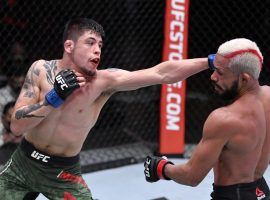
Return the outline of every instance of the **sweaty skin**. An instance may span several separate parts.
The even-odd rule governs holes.
[[[214,116],[210,116],[209,120],[205,126],[205,132],[216,130],[217,135],[218,134],[222,133],[225,140],[220,139],[225,143],[223,149],[220,149],[220,155],[218,160],[214,167],[215,178],[214,183],[217,185],[230,185],[238,183],[252,182],[254,179],[255,170],[261,153],[262,146],[265,138],[266,130],[264,107],[257,97],[258,92],[253,92],[255,93],[248,94],[239,99],[233,104],[219,110],[216,110]],[[225,130],[220,132],[215,128],[211,129],[212,123],[215,123],[214,117],[220,117],[225,122],[219,122],[221,126],[219,128]]]
[[[265,116],[266,124],[266,135],[259,161],[255,171],[255,180],[256,180],[262,177],[268,166],[270,162],[270,87],[268,86],[261,86],[260,88],[259,95],[258,95],[264,107]]]
[[[223,186],[241,183],[248,183],[261,178],[268,165],[270,156],[270,135],[269,131],[270,105],[270,90],[268,86],[260,86],[257,80],[253,79],[250,75],[243,73],[239,77],[232,72],[227,66],[229,61],[220,58],[217,54],[215,62],[216,69],[210,77],[214,83],[215,89],[218,94],[222,94],[232,88],[234,83],[238,83],[238,94],[229,105],[214,110],[208,117],[204,125],[202,138],[192,156],[190,160],[185,165],[166,165],[165,170],[166,176],[181,184],[195,186],[199,184],[212,168],[214,171],[214,184]]]
[[[102,38],[91,31],[87,31],[80,36],[76,42],[69,40],[66,41],[64,47],[64,54],[62,59],[49,61],[41,60],[37,61],[30,67],[22,90],[15,106],[15,110],[12,117],[11,128],[15,135],[19,135],[24,134],[27,141],[31,143],[38,149],[51,155],[67,157],[74,156],[79,153],[86,138],[89,132],[96,122],[102,107],[113,94],[118,91],[123,91],[132,90],[156,84],[168,84],[182,80],[192,75],[208,68],[207,58],[192,59],[179,61],[166,61],[148,69],[131,72],[123,70],[97,70],[100,58],[102,43]],[[54,79],[57,73],[66,68],[74,70],[76,74],[80,87],[71,94],[59,108],[55,109],[44,100],[45,95],[53,88]]]

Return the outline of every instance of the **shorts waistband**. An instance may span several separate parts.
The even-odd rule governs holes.
[[[35,148],[34,145],[29,142],[24,138],[23,138],[21,143],[20,146],[21,150],[24,152],[27,157],[41,164],[49,166],[70,166],[75,164],[79,162],[80,158],[79,159],[79,154],[75,156],[71,157],[63,157],[50,155]]]
[[[259,179],[258,179],[255,181],[248,183],[242,183],[230,185],[222,186],[213,184],[213,187],[214,191],[221,191],[219,192],[226,191],[235,190],[237,188],[247,189],[250,188],[256,188],[258,185],[259,184],[264,182],[264,178],[263,177]]]

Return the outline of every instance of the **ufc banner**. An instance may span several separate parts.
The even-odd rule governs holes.
[[[185,102],[186,84],[185,80],[174,84],[162,85],[161,95],[160,124],[160,136],[159,153],[168,155],[170,154],[177,155],[184,154],[185,118]],[[163,48],[163,61],[174,60],[179,60],[187,58],[188,30],[188,22],[189,0],[166,0],[165,22],[165,26],[164,34],[165,38]]]

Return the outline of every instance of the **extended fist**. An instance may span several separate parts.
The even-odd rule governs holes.
[[[213,54],[209,54],[211,55],[208,55],[208,65],[211,70],[215,70],[216,68],[214,64],[215,56],[217,55]]]
[[[146,180],[146,181],[151,182],[155,182],[159,180],[159,179],[172,180],[164,174],[164,170],[166,165],[169,164],[174,164],[170,161],[168,161],[166,157],[165,157],[147,156],[147,157],[144,163],[144,168],[145,166],[144,172]]]
[[[56,108],[59,107],[68,96],[71,95],[74,90],[80,87],[76,74],[72,70],[68,69],[66,69],[61,71],[56,75],[54,85],[54,89],[47,93],[45,97],[48,103],[54,107]]]

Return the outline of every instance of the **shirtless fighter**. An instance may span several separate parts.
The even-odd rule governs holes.
[[[268,166],[270,155],[270,87],[266,86],[260,86],[258,80],[262,65],[263,58],[261,53],[255,42],[242,38],[227,41],[219,47],[217,53],[209,56],[214,71],[211,78],[216,93],[224,99],[229,101],[228,105],[214,110],[208,117],[204,125],[202,138],[191,158],[186,164],[180,165],[176,165],[164,158],[148,156],[144,164],[145,168],[144,172],[147,181],[152,182],[158,181],[160,178],[169,180],[171,179],[178,183],[186,185],[195,186],[200,183],[213,167],[214,173],[214,179],[213,190],[211,197],[215,200],[269,200],[269,189],[263,175]]]
[[[62,59],[49,61],[39,60],[33,63],[28,72],[25,82],[15,106],[15,110],[12,117],[11,128],[14,134],[19,135],[24,134],[24,138],[20,146],[0,172],[0,197],[6,200],[20,200],[29,191],[39,192],[50,199],[92,199],[91,193],[81,175],[79,159],[79,153],[88,133],[95,124],[102,108],[105,103],[115,92],[131,90],[156,84],[168,84],[183,80],[192,75],[208,68],[208,58],[191,59],[178,61],[169,61],[161,63],[151,68],[131,72],[117,69],[97,70],[101,55],[102,41],[104,34],[103,27],[91,19],[79,18],[68,22],[64,31],[64,51]]]

